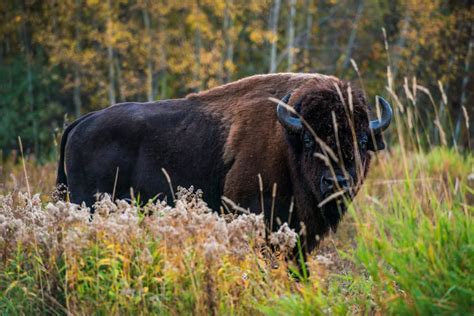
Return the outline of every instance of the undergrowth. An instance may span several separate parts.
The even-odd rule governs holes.
[[[412,89],[405,83],[405,98],[395,95],[392,79],[388,81],[387,91],[392,95],[394,120],[390,128],[390,143],[397,144],[376,154],[369,174],[336,234],[330,234],[308,258],[309,278],[299,278],[287,273],[295,268],[283,258],[297,244],[296,235],[287,226],[267,237],[262,217],[250,214],[219,214],[209,210],[197,191],[181,189],[174,208],[160,202],[141,207],[104,196],[97,204],[93,219],[86,207],[62,202],[48,202],[54,182],[55,162],[38,166],[33,159],[12,159],[2,163],[0,171],[0,311],[4,314],[151,314],[174,315],[190,314],[285,315],[352,314],[422,314],[474,315],[474,229],[473,225],[474,197],[474,154],[446,146],[449,133],[441,129],[446,118],[439,117],[431,94],[413,78]],[[435,129],[419,124],[426,111],[417,101],[417,93],[428,95],[434,110]],[[469,129],[469,118],[465,111],[465,126]]]
[[[351,207],[339,232],[328,237],[317,252],[310,258],[309,267],[312,273],[307,281],[299,281],[288,275],[288,267],[283,257],[296,243],[295,234],[285,228],[271,239],[279,252],[270,256],[265,243],[263,219],[259,216],[245,214],[230,216],[211,212],[196,192],[182,189],[175,208],[159,203],[138,208],[123,201],[112,202],[106,195],[96,206],[96,213],[91,222],[88,208],[62,202],[50,203],[36,195],[31,197],[18,191],[0,197],[0,310],[7,314],[68,314],[110,313],[207,314],[266,314],[270,315],[359,314],[378,312],[394,314],[468,314],[473,312],[474,283],[473,211],[473,176],[474,156],[445,148],[436,148],[427,153],[403,153],[397,148],[379,156],[361,192]]]

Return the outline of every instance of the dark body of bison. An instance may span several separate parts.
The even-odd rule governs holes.
[[[254,76],[179,99],[142,103],[122,103],[85,115],[74,122],[65,130],[61,143],[61,154],[58,169],[57,185],[68,187],[71,202],[93,205],[97,192],[114,192],[117,199],[130,198],[131,190],[143,201],[157,197],[170,199],[170,188],[162,169],[166,170],[175,186],[202,188],[205,201],[215,210],[219,210],[223,196],[254,212],[260,212],[262,202],[258,178],[260,173],[263,184],[263,200],[266,221],[273,217],[272,228],[276,229],[291,216],[290,226],[299,232],[303,230],[305,247],[309,252],[331,228],[335,229],[345,209],[342,196],[351,198],[355,196],[367,172],[370,160],[368,152],[383,148],[381,133],[390,123],[391,109],[387,102],[380,98],[383,110],[382,119],[370,121],[367,101],[361,91],[349,88],[348,84],[334,77],[315,74],[301,74],[286,73]],[[277,187],[274,214],[270,214],[274,183]],[[338,197],[319,207],[320,203],[336,192],[343,192]],[[296,111],[281,104],[277,108],[271,97],[281,99]],[[295,210],[290,215],[292,201]]]

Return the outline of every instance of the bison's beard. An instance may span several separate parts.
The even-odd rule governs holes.
[[[347,202],[342,199],[333,200],[328,202],[321,207],[321,211],[324,218],[334,232],[336,232],[338,224],[347,210]]]

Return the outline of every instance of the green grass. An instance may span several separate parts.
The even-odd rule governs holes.
[[[299,294],[291,294],[275,299],[275,305],[262,308],[264,312],[271,315],[288,314],[305,315],[333,313],[338,314],[357,314],[377,311],[389,314],[428,314],[465,315],[474,313],[474,270],[473,181],[467,179],[474,165],[474,156],[462,155],[447,148],[436,148],[426,154],[411,154],[407,162],[408,170],[404,170],[400,155],[397,164],[379,165],[372,175],[356,203],[351,208],[349,222],[355,226],[354,240],[356,245],[342,254],[357,267],[348,273],[332,273],[323,291],[307,288]],[[397,150],[387,161],[396,161]],[[382,173],[390,177],[385,183]],[[403,177],[408,174],[414,177]]]
[[[214,254],[211,259],[198,244],[206,242],[207,232],[184,238],[179,245],[154,237],[153,230],[145,225],[143,216],[127,230],[108,228],[106,218],[92,229],[82,222],[57,217],[58,223],[46,227],[47,237],[36,236],[16,237],[21,243],[9,244],[11,230],[2,223],[0,246],[2,253],[0,265],[0,309],[4,314],[77,313],[119,314],[124,313],[155,313],[169,315],[194,313],[292,315],[336,314],[364,314],[378,312],[386,314],[435,314],[458,315],[472,314],[474,291],[473,195],[472,180],[467,180],[474,164],[474,156],[445,148],[436,148],[425,154],[411,153],[406,156],[406,164],[400,150],[395,149],[378,159],[367,182],[346,217],[340,232],[329,237],[316,254],[332,258],[333,264],[326,264],[316,257],[310,260],[311,276],[307,282],[297,282],[287,275],[285,262],[280,260],[278,269],[273,269],[248,239],[252,251],[240,257],[228,252]],[[23,205],[22,198],[17,196],[10,205],[25,212],[37,206],[44,212],[44,204]],[[67,244],[67,232],[75,228],[81,235],[81,243]],[[333,249],[329,254],[323,249]]]
[[[474,161],[472,156],[462,156],[451,150],[435,149],[422,158],[418,156],[414,158],[418,160],[408,172],[421,179],[406,178],[398,187],[390,190],[391,198],[386,198],[380,203],[365,205],[362,214],[353,213],[358,228],[357,247],[354,251],[355,261],[365,268],[376,284],[373,295],[377,302],[391,312],[397,313],[401,312],[423,314],[435,314],[440,313],[465,315],[473,312],[474,302],[474,249],[472,187],[468,186],[467,177],[471,172]]]

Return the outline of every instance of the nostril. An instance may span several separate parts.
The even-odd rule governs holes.
[[[320,188],[321,192],[324,196],[333,192],[342,190],[346,192],[350,192],[351,190],[351,182],[352,178],[347,178],[343,176],[336,175],[336,177],[334,177],[322,176],[320,182]]]
[[[333,185],[337,185],[338,189],[345,189],[345,190],[350,188],[350,180],[345,177],[337,175],[335,180],[334,178],[327,179],[331,181]]]
[[[338,184],[341,188],[346,190],[350,189],[351,185],[351,183],[349,179],[342,177],[338,177]]]
[[[339,185],[343,188],[348,188],[349,186],[349,181],[345,179],[341,181],[339,181]]]

